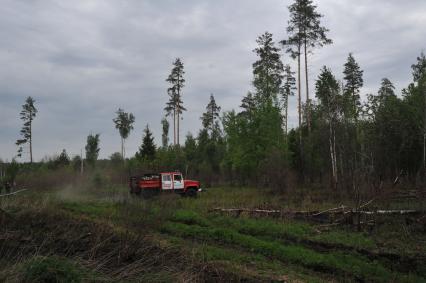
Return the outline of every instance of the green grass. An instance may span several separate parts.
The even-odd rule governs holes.
[[[336,252],[323,254],[301,246],[295,245],[284,245],[275,241],[267,241],[252,236],[241,234],[231,229],[221,228],[203,227],[196,225],[189,225],[181,223],[169,222],[163,226],[162,231],[177,236],[184,237],[188,237],[201,240],[206,240],[229,245],[236,245],[245,249],[253,253],[257,253],[269,257],[273,257],[282,261],[295,264],[299,264],[312,269],[325,272],[335,272],[343,276],[350,275],[356,278],[364,280],[371,280],[379,282],[388,282],[397,279],[398,282],[410,281],[405,275],[393,273],[378,262],[370,261],[362,256],[348,255],[340,252]]]
[[[279,221],[268,219],[235,218],[223,216],[211,215],[204,217],[193,211],[183,210],[178,210],[170,220],[187,224],[196,224],[205,227],[209,226],[220,227],[227,227],[232,228],[240,233],[260,237],[267,239],[275,239],[308,240],[326,243],[343,245],[348,247],[368,249],[372,249],[376,247],[374,241],[360,233],[339,231],[326,232],[319,234],[314,230],[312,226],[306,223],[287,221]]]
[[[85,220],[108,224],[115,231],[151,237],[159,245],[168,249],[178,249],[189,261],[202,264],[224,272],[231,278],[259,279],[265,281],[280,280],[289,274],[291,279],[310,282],[335,280],[342,281],[360,280],[382,282],[424,282],[422,265],[398,267],[399,263],[379,257],[376,261],[361,255],[360,249],[381,252],[393,251],[402,256],[407,254],[418,255],[423,248],[418,248],[423,237],[415,230],[406,231],[411,237],[404,236],[406,227],[394,227],[396,222],[385,226],[380,226],[370,235],[363,233],[334,228],[329,231],[319,233],[311,223],[286,219],[273,219],[264,217],[254,218],[244,215],[236,217],[212,213],[212,209],[217,207],[232,208],[254,208],[312,210],[329,208],[336,205],[325,202],[320,203],[313,197],[305,196],[296,202],[272,195],[268,190],[249,188],[215,188],[200,194],[197,199],[181,198],[176,195],[163,195],[147,200],[139,198],[129,197],[126,187],[108,186],[93,190],[86,194],[84,189],[77,190],[73,187],[59,191],[29,192],[0,204],[2,208],[11,213],[20,213],[24,210],[37,212],[40,208],[55,213],[59,209],[64,217],[72,217],[78,220],[83,216]],[[181,274],[170,270],[151,270],[134,279],[149,282],[172,282],[177,280]],[[417,274],[404,273],[407,269]],[[415,229],[412,224],[408,229]],[[80,270],[77,264],[75,269]]]
[[[54,256],[50,257],[36,257],[23,264],[22,269],[22,282],[33,282],[35,283],[40,282],[63,282],[78,283],[83,281],[89,272],[85,270],[80,266],[73,262],[68,259]]]
[[[110,217],[116,215],[117,211],[117,205],[113,203],[109,202],[96,202],[90,201],[92,202],[62,202],[61,207],[66,210],[76,214],[83,214],[95,218],[106,217]]]

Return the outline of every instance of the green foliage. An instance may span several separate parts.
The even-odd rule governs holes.
[[[281,86],[283,78],[284,67],[279,54],[280,49],[275,46],[271,33],[266,32],[257,38],[258,47],[254,51],[259,58],[253,65],[253,85],[256,91],[255,96],[255,103],[259,106],[266,104],[272,104],[273,102],[277,102],[277,98],[281,91]]]
[[[18,153],[18,157],[21,157],[23,152],[23,144],[29,143],[30,162],[33,163],[32,148],[32,122],[36,116],[38,111],[34,105],[35,101],[32,97],[28,96],[26,100],[26,104],[22,105],[22,110],[20,113],[20,118],[24,123],[20,133],[23,138],[16,141],[16,145],[19,146]]]
[[[135,122],[135,118],[133,114],[131,113],[125,113],[123,109],[119,108],[117,112],[116,111],[117,117],[112,120],[115,124],[116,129],[118,129],[120,134],[121,140],[121,155],[124,160],[125,156],[125,153],[124,142],[128,137],[130,133],[133,128],[133,123]]]
[[[303,43],[305,46],[305,53],[307,52],[306,48],[319,46],[320,47],[327,44],[331,44],[332,40],[328,38],[326,34],[329,30],[322,26],[320,22],[322,15],[316,11],[317,6],[313,5],[313,0],[295,0],[293,4],[288,7],[290,14],[290,18],[288,22],[287,32],[290,37],[282,42],[282,43],[288,47],[287,51],[293,58],[300,56],[300,49]]]
[[[162,127],[162,146],[163,148],[167,148],[169,144],[169,140],[168,136],[169,132],[169,124],[168,120],[164,117],[161,121]]]
[[[150,161],[154,160],[156,152],[156,147],[154,143],[154,138],[151,131],[150,130],[148,124],[144,130],[144,134],[142,144],[140,147],[138,152],[137,152],[135,157],[141,161],[145,160]]]
[[[14,158],[9,164],[2,164],[1,163],[2,167],[0,167],[0,172],[4,172],[4,176],[0,175],[0,194],[2,193],[3,189],[4,189],[6,193],[9,193],[11,189],[15,182],[16,178],[18,174],[21,169],[21,167],[19,163],[18,164]]]
[[[184,66],[180,58],[177,58],[173,64],[173,67],[170,74],[166,80],[171,86],[166,90],[169,96],[169,100],[166,104],[165,110],[167,116],[173,115],[174,142],[174,145],[179,145],[179,130],[180,118],[179,118],[183,111],[186,111],[186,109],[183,105],[182,96],[182,90],[184,86],[185,81],[184,76]]]
[[[68,166],[70,163],[70,159],[65,149],[63,149],[63,150],[59,156],[57,160],[58,167],[59,166]]]
[[[109,158],[112,164],[116,166],[122,164],[123,162],[123,157],[122,157],[120,152],[116,152],[112,154],[111,154],[110,158]]]
[[[323,107],[324,111],[328,114],[327,116],[338,114],[339,110],[339,105],[341,105],[341,99],[339,93],[340,88],[338,82],[332,73],[331,70],[324,66],[322,69],[317,81],[316,82],[316,95],[318,99],[319,105]]]
[[[126,139],[129,135],[131,130],[133,130],[133,124],[135,120],[134,114],[130,113],[126,113],[123,109],[119,108],[116,113],[117,117],[112,120],[115,124],[116,129],[118,129],[121,137],[122,139]]]
[[[411,67],[413,71],[412,71],[414,82],[417,82],[421,80],[426,74],[426,57],[423,51],[420,55],[421,56],[417,57],[417,62],[411,66]]]
[[[283,118],[280,107],[278,103],[277,96],[282,93],[282,84],[284,76],[284,67],[281,61],[278,53],[279,49],[275,47],[270,33],[266,33],[257,39],[259,47],[254,50],[260,59],[253,64],[253,71],[254,77],[253,82],[256,92],[255,96],[249,93],[243,98],[241,106],[244,110],[238,114],[234,111],[226,112],[223,117],[223,125],[227,144],[225,157],[223,163],[223,168],[227,171],[229,176],[238,176],[240,184],[246,184],[252,182],[259,184],[264,183],[260,177],[264,172],[259,172],[261,168],[261,164],[267,163],[268,158],[274,153],[283,154],[285,158],[289,157],[285,154],[285,139],[284,132],[282,128],[283,122]],[[289,78],[287,91],[292,92],[291,79]]]
[[[170,97],[169,101],[165,109],[168,116],[173,112],[180,114],[187,109],[185,109],[182,104],[183,104],[181,97],[181,93],[184,86],[185,80],[183,76],[185,74],[184,70],[184,66],[180,58],[177,58],[173,64],[172,70],[170,74],[166,80],[171,85],[168,89],[168,93]]]
[[[77,155],[76,155],[72,158],[71,163],[71,167],[76,171],[80,171],[81,169],[81,165],[82,159],[81,161],[81,156]]]
[[[96,161],[97,161],[100,149],[99,146],[99,142],[100,135],[98,134],[89,134],[87,138],[87,143],[85,147],[86,155],[86,160],[91,166],[95,166]]]
[[[378,95],[380,102],[387,98],[391,96],[395,96],[395,94],[394,92],[395,88],[388,78],[383,78],[381,84],[381,86],[378,92]]]
[[[210,95],[210,100],[207,106],[206,107],[206,112],[204,113],[203,114],[201,118],[203,127],[210,132],[211,137],[212,136],[220,130],[219,124],[217,122],[218,119],[220,114],[221,107],[217,105],[215,100],[213,94]]]
[[[345,115],[350,118],[357,119],[359,115],[361,103],[360,100],[360,89],[363,85],[363,70],[361,70],[358,64],[352,54],[353,53],[349,53],[348,59],[344,66],[344,71],[343,71],[345,83],[344,87],[345,111]]]

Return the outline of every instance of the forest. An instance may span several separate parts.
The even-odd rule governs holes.
[[[320,48],[333,48],[333,41],[315,4],[312,0],[294,0],[288,9],[290,15],[283,34],[279,36],[266,32],[256,37],[255,60],[252,64],[252,80],[237,109],[224,112],[212,93],[199,119],[200,129],[193,133],[182,133],[181,128],[185,114],[185,86],[192,83],[186,75],[184,58],[176,58],[172,63],[165,91],[164,117],[160,122],[163,133],[154,133],[146,124],[138,152],[126,152],[126,141],[133,131],[137,115],[119,107],[108,122],[121,138],[120,150],[103,159],[99,158],[103,136],[97,132],[88,134],[84,150],[80,155],[70,156],[65,148],[60,154],[34,161],[32,139],[39,133],[32,125],[38,114],[37,97],[29,96],[17,112],[23,124],[16,143],[17,152],[13,161],[0,160],[0,254],[0,263],[9,268],[0,269],[0,281],[13,282],[191,282],[347,282],[424,282],[425,223],[426,147],[426,55],[422,52],[410,62],[412,81],[398,93],[389,77],[377,82],[376,93],[364,93],[364,68],[357,62],[356,55],[349,49],[340,74],[326,66],[315,66],[310,63],[311,55]],[[200,182],[203,190],[196,199],[176,198],[167,195],[146,200],[128,195],[129,176],[151,172],[167,172],[174,170]],[[297,105],[297,126],[289,127],[290,105]],[[309,77],[309,68],[320,69],[319,77]],[[161,134],[161,144],[155,144],[154,134]],[[49,235],[44,241],[38,233]],[[314,81],[314,89],[309,89],[310,81]],[[62,247],[54,239],[62,239]],[[180,261],[175,266],[171,258]],[[64,221],[65,226],[53,225]]]

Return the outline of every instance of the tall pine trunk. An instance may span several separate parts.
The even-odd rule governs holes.
[[[174,108],[173,113],[173,129],[174,133],[173,136],[174,140],[173,144],[176,145],[176,111]]]
[[[34,163],[33,162],[32,147],[32,118],[31,118],[30,119],[29,128],[29,134],[30,132],[29,139],[30,155],[30,164]],[[32,114],[30,111],[30,116],[31,117]]]
[[[307,123],[308,131],[309,135],[311,131],[311,117],[310,108],[309,89],[308,73],[307,54],[307,43],[305,39],[304,44],[304,51],[305,69],[305,73],[306,91],[306,117]]]
[[[298,112],[299,130],[300,148],[302,151],[302,116],[301,97],[301,68],[300,55],[301,47],[299,43],[298,50],[298,56],[297,54],[298,62],[298,105]]]
[[[301,170],[301,174],[303,180],[304,178],[304,154],[303,145],[302,124],[302,115],[301,94],[301,64],[300,59],[301,49],[301,45],[299,42],[298,47],[298,52],[297,56],[298,60],[298,100],[299,130],[299,142],[300,152]]]
[[[177,143],[178,147],[180,145],[179,138],[179,121],[180,123],[179,118],[179,108],[178,106],[177,117]]]
[[[285,134],[287,140],[288,126],[288,93],[285,97]]]

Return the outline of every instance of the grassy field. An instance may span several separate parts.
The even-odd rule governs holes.
[[[1,199],[0,227],[0,282],[191,282],[196,281],[219,282],[391,282],[426,282],[425,256],[426,252],[424,226],[412,222],[405,217],[382,218],[372,230],[358,232],[350,226],[319,229],[317,223],[280,217],[274,218],[242,214],[238,216],[215,212],[213,208],[257,208],[291,210],[319,210],[334,207],[337,203],[306,195],[289,199],[269,191],[251,188],[213,188],[201,193],[198,198],[182,198],[176,195],[163,195],[147,200],[129,196],[125,187],[104,185],[95,189],[87,186],[70,186],[60,189],[42,190],[30,190],[14,196]]]

